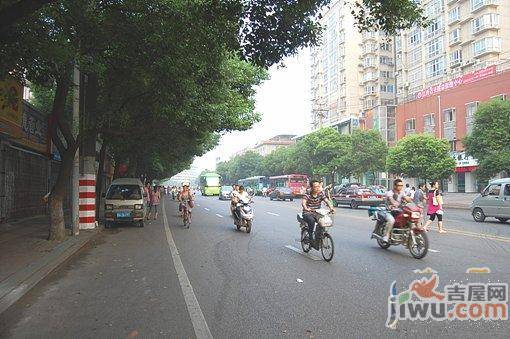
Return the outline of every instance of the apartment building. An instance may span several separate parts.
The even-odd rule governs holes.
[[[311,87],[312,109],[312,128],[317,129],[324,126],[332,126],[342,124],[350,124],[353,116],[357,119],[363,107],[363,89],[361,83],[363,74],[359,66],[360,62],[361,46],[362,37],[355,26],[354,19],[350,12],[349,6],[345,5],[343,1],[336,1],[323,11],[321,22],[324,28],[323,38],[320,46],[312,47],[311,54]]]
[[[402,34],[396,38],[397,60],[397,90],[399,102],[415,99],[417,93],[426,88],[458,77],[464,74],[498,64],[510,57],[510,1],[506,0],[422,0],[421,3],[431,23],[427,28],[416,27]]]

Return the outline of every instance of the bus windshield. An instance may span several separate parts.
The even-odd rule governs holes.
[[[206,185],[209,186],[219,186],[220,184],[220,178],[218,177],[206,177]]]

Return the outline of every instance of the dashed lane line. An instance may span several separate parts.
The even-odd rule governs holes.
[[[279,214],[270,212],[266,212],[267,214],[275,216],[281,216]]]
[[[224,217],[220,214],[216,214],[217,217],[222,218]]]
[[[211,210],[208,208],[204,208],[204,210],[209,211]]]
[[[299,249],[295,247],[290,245],[286,245],[285,248],[287,248],[308,258],[315,261],[323,260],[318,257],[312,255],[308,253],[306,253]]]

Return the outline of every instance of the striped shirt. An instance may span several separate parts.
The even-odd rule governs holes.
[[[310,193],[309,194],[305,194],[303,198],[306,202],[306,205],[308,208],[313,210],[320,209],[321,207],[322,202],[325,201],[326,197],[324,193],[322,192],[321,192],[316,195],[315,196]]]

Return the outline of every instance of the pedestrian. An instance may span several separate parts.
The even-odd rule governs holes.
[[[148,181],[144,187],[144,196],[146,203],[146,219],[149,220],[149,217],[151,209],[151,186],[149,182]]]
[[[414,199],[414,196],[416,192],[416,188],[413,186],[410,191],[410,194],[409,195],[411,199]]]
[[[407,183],[404,190],[404,195],[406,196],[410,196],[410,193],[411,189],[409,184]]]
[[[437,218],[438,222],[438,227],[439,233],[446,233],[443,226],[443,213],[444,215],[443,206],[443,201],[442,196],[439,189],[439,181],[435,181],[430,184],[431,187],[427,194],[427,204],[428,208],[427,215],[430,217],[425,226],[425,229],[428,231],[433,221]]]
[[[416,205],[422,208],[424,208],[426,200],[427,200],[426,195],[424,190],[425,186],[425,184],[424,183],[420,183],[418,186],[418,190],[414,193],[413,200]]]
[[[153,219],[156,220],[158,215],[158,207],[160,203],[161,198],[161,194],[160,189],[158,186],[155,186],[153,190],[151,192],[151,212],[153,216]]]

